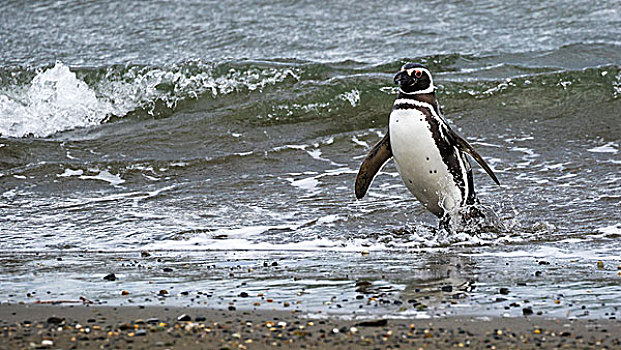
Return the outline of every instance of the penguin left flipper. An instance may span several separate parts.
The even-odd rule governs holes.
[[[387,132],[385,136],[370,150],[361,165],[355,183],[355,194],[357,199],[362,199],[366,193],[376,175],[385,163],[393,157],[390,142],[389,133]]]
[[[449,129],[449,134],[454,140],[459,149],[473,157],[479,164],[487,173],[493,180],[496,184],[500,186],[499,181],[496,176],[492,170],[480,155],[466,140],[451,129]]]

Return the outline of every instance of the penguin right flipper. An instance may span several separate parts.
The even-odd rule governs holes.
[[[387,132],[385,136],[370,150],[361,165],[355,183],[355,194],[357,199],[362,199],[366,193],[376,175],[386,162],[392,158],[393,156],[390,143],[389,133]]]

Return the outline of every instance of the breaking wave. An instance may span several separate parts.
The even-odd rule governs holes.
[[[149,115],[158,116],[174,109],[179,102],[188,99],[195,99],[205,95],[212,96],[225,95],[235,91],[250,91],[259,90],[287,79],[299,79],[295,68],[261,67],[247,66],[240,70],[231,65],[227,70],[217,65],[195,62],[163,68],[141,66],[125,67],[114,66],[101,69],[73,69],[58,61],[53,67],[32,71],[0,72],[0,137],[45,137],[61,131],[100,124],[114,117],[123,117],[133,112],[141,111]]]
[[[131,116],[167,117],[183,106],[199,101],[202,109],[209,109],[214,102],[225,96],[242,96],[243,102],[239,107],[261,123],[286,123],[291,120],[311,120],[324,117],[331,118],[338,111],[344,123],[361,107],[367,115],[384,114],[389,97],[397,91],[390,85],[392,74],[405,60],[374,65],[350,61],[331,63],[319,63],[294,60],[273,60],[269,61],[245,61],[213,62],[191,61],[163,67],[147,66],[70,67],[59,61],[54,66],[35,69],[25,68],[0,70],[0,137],[45,137],[70,129],[89,127]],[[477,99],[492,99],[494,104],[505,105],[518,98],[525,107],[551,104],[571,94],[594,102],[617,99],[621,93],[621,71],[618,65],[584,66],[572,61],[568,67],[559,66],[560,54],[581,49],[575,45],[541,56],[539,61],[515,57],[476,57],[457,55],[432,56],[415,59],[428,65],[437,78],[440,99],[459,106]],[[240,100],[219,103],[225,105],[238,104]]]

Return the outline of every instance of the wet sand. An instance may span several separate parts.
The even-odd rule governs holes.
[[[305,349],[395,349],[438,349],[467,347],[477,349],[545,349],[568,348],[621,349],[621,320],[580,320],[532,318],[515,318],[453,317],[432,319],[344,320],[333,316],[324,319],[310,318],[304,315],[279,311],[237,311],[172,307],[140,307],[82,306],[22,304],[1,304],[0,309],[0,349],[100,349],[104,348],[135,349],[265,349],[270,348]]]

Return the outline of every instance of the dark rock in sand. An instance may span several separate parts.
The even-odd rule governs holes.
[[[443,292],[452,292],[453,288],[451,285],[445,285],[447,286],[442,286],[441,289]]]
[[[356,326],[363,327],[377,327],[386,326],[387,324],[387,319],[378,319],[380,320],[376,320],[364,321],[356,324]]]
[[[48,318],[46,322],[49,324],[59,324],[63,322],[64,320],[64,319],[54,316],[52,316]]]
[[[190,321],[192,320],[190,316],[186,314],[183,314],[177,317],[177,321],[184,322]]]
[[[509,290],[508,288],[503,287],[499,289],[499,293],[503,295],[508,295],[510,291]]]
[[[533,314],[533,311],[531,307],[527,307],[523,309],[523,315],[525,316],[529,316]]]
[[[117,279],[114,273],[111,273],[103,277],[104,280],[111,281],[115,281]]]

